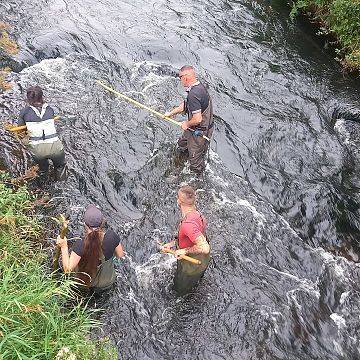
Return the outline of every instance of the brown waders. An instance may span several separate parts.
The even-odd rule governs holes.
[[[180,155],[188,157],[190,164],[190,170],[200,174],[205,168],[205,159],[206,155],[209,145],[209,141],[205,139],[201,136],[194,136],[192,131],[186,129],[178,141],[178,151]],[[202,133],[210,139],[213,133],[213,117],[212,102],[210,97],[209,105],[206,110],[202,114],[203,119],[201,123],[198,128]]]

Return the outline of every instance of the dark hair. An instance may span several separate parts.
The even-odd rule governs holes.
[[[185,65],[181,67],[180,72],[182,72],[190,70],[195,70],[193,66],[189,65]]]
[[[182,195],[182,197],[181,202],[186,205],[191,206],[195,204],[195,202],[196,196],[195,191],[191,186],[187,185],[183,186],[181,186],[179,190]]]
[[[100,257],[102,254],[102,242],[104,234],[102,228],[97,228],[86,235],[83,246],[83,254],[81,257],[79,264],[79,269],[80,273],[76,275],[80,280],[84,284],[89,287],[97,272],[97,268],[99,263]]]
[[[42,89],[38,86],[33,86],[27,89],[27,97],[28,103],[32,106],[42,106],[44,102],[43,97],[43,93]]]

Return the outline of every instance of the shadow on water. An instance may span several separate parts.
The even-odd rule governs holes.
[[[69,170],[68,181],[46,185],[56,197],[55,204],[72,218],[72,235],[80,235],[84,207],[91,202],[101,205],[111,227],[121,234],[128,257],[117,265],[118,279],[116,288],[92,304],[106,309],[100,317],[104,324],[97,336],[109,336],[119,349],[121,358],[132,359],[354,359],[359,357],[359,310],[358,265],[342,256],[344,248],[348,258],[356,260],[359,215],[358,202],[358,124],[339,119],[335,122],[332,115],[337,106],[355,106],[359,93],[354,80],[344,78],[333,60],[324,60],[320,47],[305,33],[288,21],[287,15],[269,1],[207,1],[203,3],[178,1],[83,1],[81,5],[71,0],[40,1],[35,4],[11,0],[0,3],[5,20],[14,25],[21,49],[18,60],[29,66],[12,76],[13,89],[2,95],[1,120],[13,119],[22,106],[26,88],[34,82],[42,86],[50,103],[58,106],[64,118],[58,127],[65,146]],[[213,95],[216,111],[216,128],[208,165],[202,178],[195,178],[186,167],[177,167],[171,157],[180,130],[125,103],[99,88],[94,80],[101,79],[120,91],[160,111],[167,110],[179,102],[183,93],[176,78],[178,68],[185,63],[194,64]],[[190,182],[198,190],[199,206],[209,221],[213,260],[202,281],[193,293],[177,299],[170,288],[175,260],[158,252],[156,242],[170,240],[180,215],[176,203],[176,190],[182,182]],[[1,165],[18,174],[30,165],[30,159],[23,147],[7,134],[1,132]]]

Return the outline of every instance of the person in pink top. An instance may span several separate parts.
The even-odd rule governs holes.
[[[177,238],[169,243],[163,245],[163,249],[176,247],[175,255],[177,258],[177,268],[174,280],[174,287],[179,295],[184,295],[195,286],[203,275],[208,266],[210,259],[210,246],[206,236],[206,232],[207,223],[203,216],[196,208],[196,195],[194,189],[190,186],[181,186],[178,192],[177,202],[181,210],[182,218],[179,225]],[[183,255],[188,255],[201,261],[201,265],[193,264],[182,259]]]

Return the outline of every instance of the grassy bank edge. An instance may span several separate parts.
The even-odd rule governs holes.
[[[8,32],[9,28],[10,29],[9,25],[1,21],[0,22],[0,60],[4,53],[6,56],[13,56],[19,53],[19,49],[18,44],[11,38]],[[0,90],[7,90],[11,88],[11,85],[6,79],[8,73],[11,72],[11,68],[7,66],[0,68]]]
[[[346,70],[360,72],[360,0],[292,0],[292,10],[290,15],[293,19],[297,14],[302,13],[319,25],[321,35],[327,35],[334,39],[333,44],[336,48],[337,58]]]
[[[100,325],[93,318],[94,313],[81,304],[71,301],[74,294],[71,290],[71,280],[63,278],[60,283],[50,275],[44,264],[47,254],[41,247],[39,240],[43,231],[42,227],[37,220],[33,203],[34,199],[25,187],[18,187],[10,184],[8,175],[0,172],[0,328],[0,360],[29,359],[84,360],[88,359],[99,360],[117,359],[117,355],[113,347],[109,345],[108,341],[96,341],[90,340],[91,330]]]

